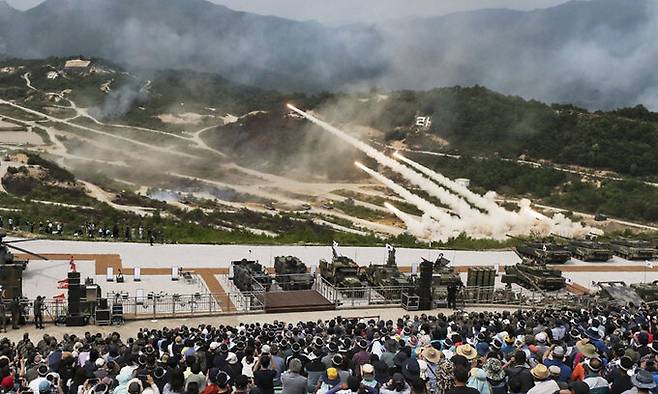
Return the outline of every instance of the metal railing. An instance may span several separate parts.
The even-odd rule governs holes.
[[[259,313],[265,310],[266,288],[254,285],[257,291],[244,292],[239,290],[227,275],[217,275],[218,279],[225,293],[198,292],[193,294],[182,294],[149,293],[132,296],[125,294],[108,294],[108,309],[115,312],[120,311],[124,319],[150,319],[248,313]],[[565,291],[555,292],[546,292],[527,290],[523,288],[500,288],[471,286],[462,288],[457,295],[457,304],[462,307],[476,305],[524,306],[541,308],[560,307],[589,307],[598,300],[593,297],[575,296]],[[370,286],[354,287],[336,287],[318,274],[314,276],[312,288],[333,303],[340,309],[373,306],[400,306],[403,302],[405,291],[409,288],[402,286],[374,287]],[[67,301],[45,300],[44,320],[50,321],[67,314]],[[435,307],[447,307],[447,287],[435,287],[433,291],[433,303]],[[22,302],[25,319],[32,322],[32,301],[26,300]],[[92,303],[85,303],[82,310],[93,323],[96,305]],[[272,285],[270,291],[283,291],[278,285]]]
[[[402,301],[402,295],[408,287],[404,286],[386,286],[374,287],[370,286],[352,287],[336,287],[321,276],[317,274],[314,284],[313,289],[319,292],[320,294],[338,307],[346,308],[359,306],[394,305],[399,305]]]

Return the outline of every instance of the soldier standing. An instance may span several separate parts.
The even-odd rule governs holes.
[[[34,315],[35,325],[37,329],[41,329],[45,328],[43,324],[43,297],[39,296],[38,295],[34,303],[33,309]]]
[[[19,298],[15,296],[12,300],[10,304],[10,308],[12,317],[12,328],[15,329],[19,329],[20,307]]]
[[[447,290],[447,306],[450,310],[450,308],[455,309],[456,307],[456,301],[457,285],[453,282],[452,282],[448,285]]]
[[[6,327],[6,306],[4,300],[4,291],[0,289],[0,324],[3,332],[5,333],[7,332]]]

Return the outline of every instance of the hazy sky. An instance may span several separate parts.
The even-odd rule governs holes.
[[[487,8],[502,8],[525,9],[543,8],[566,2],[566,0],[210,0],[216,3],[223,4],[233,9],[268,15],[273,15],[300,20],[316,20],[326,23],[372,22],[414,16],[434,16],[459,11]],[[6,0],[9,4],[19,9],[28,9],[38,4],[44,0]]]

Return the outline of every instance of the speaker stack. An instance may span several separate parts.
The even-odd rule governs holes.
[[[419,310],[432,310],[432,290],[433,268],[433,263],[429,261],[423,261],[420,265],[419,269],[420,273],[420,276],[417,282],[416,293],[419,297]]]
[[[66,326],[83,326],[86,324],[86,320],[82,314],[81,310],[83,287],[80,282],[80,272],[68,272],[68,313],[66,321]]]

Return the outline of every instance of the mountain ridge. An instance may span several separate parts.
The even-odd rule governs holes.
[[[490,9],[455,13],[436,17],[407,19],[376,25],[354,24],[331,28],[314,21],[298,21],[237,11],[203,0],[86,0],[47,0],[32,9],[15,12],[0,28],[0,51],[11,56],[30,58],[83,55],[111,59],[129,68],[190,69],[221,74],[236,82],[286,91],[361,90],[376,87],[389,90],[406,89],[425,89],[442,86],[482,84],[498,91],[551,102],[570,102],[593,109],[606,109],[643,103],[654,109],[658,108],[658,78],[652,71],[652,53],[658,52],[658,43],[654,39],[658,8],[648,0],[606,0],[572,1],[554,7],[529,11]]]

